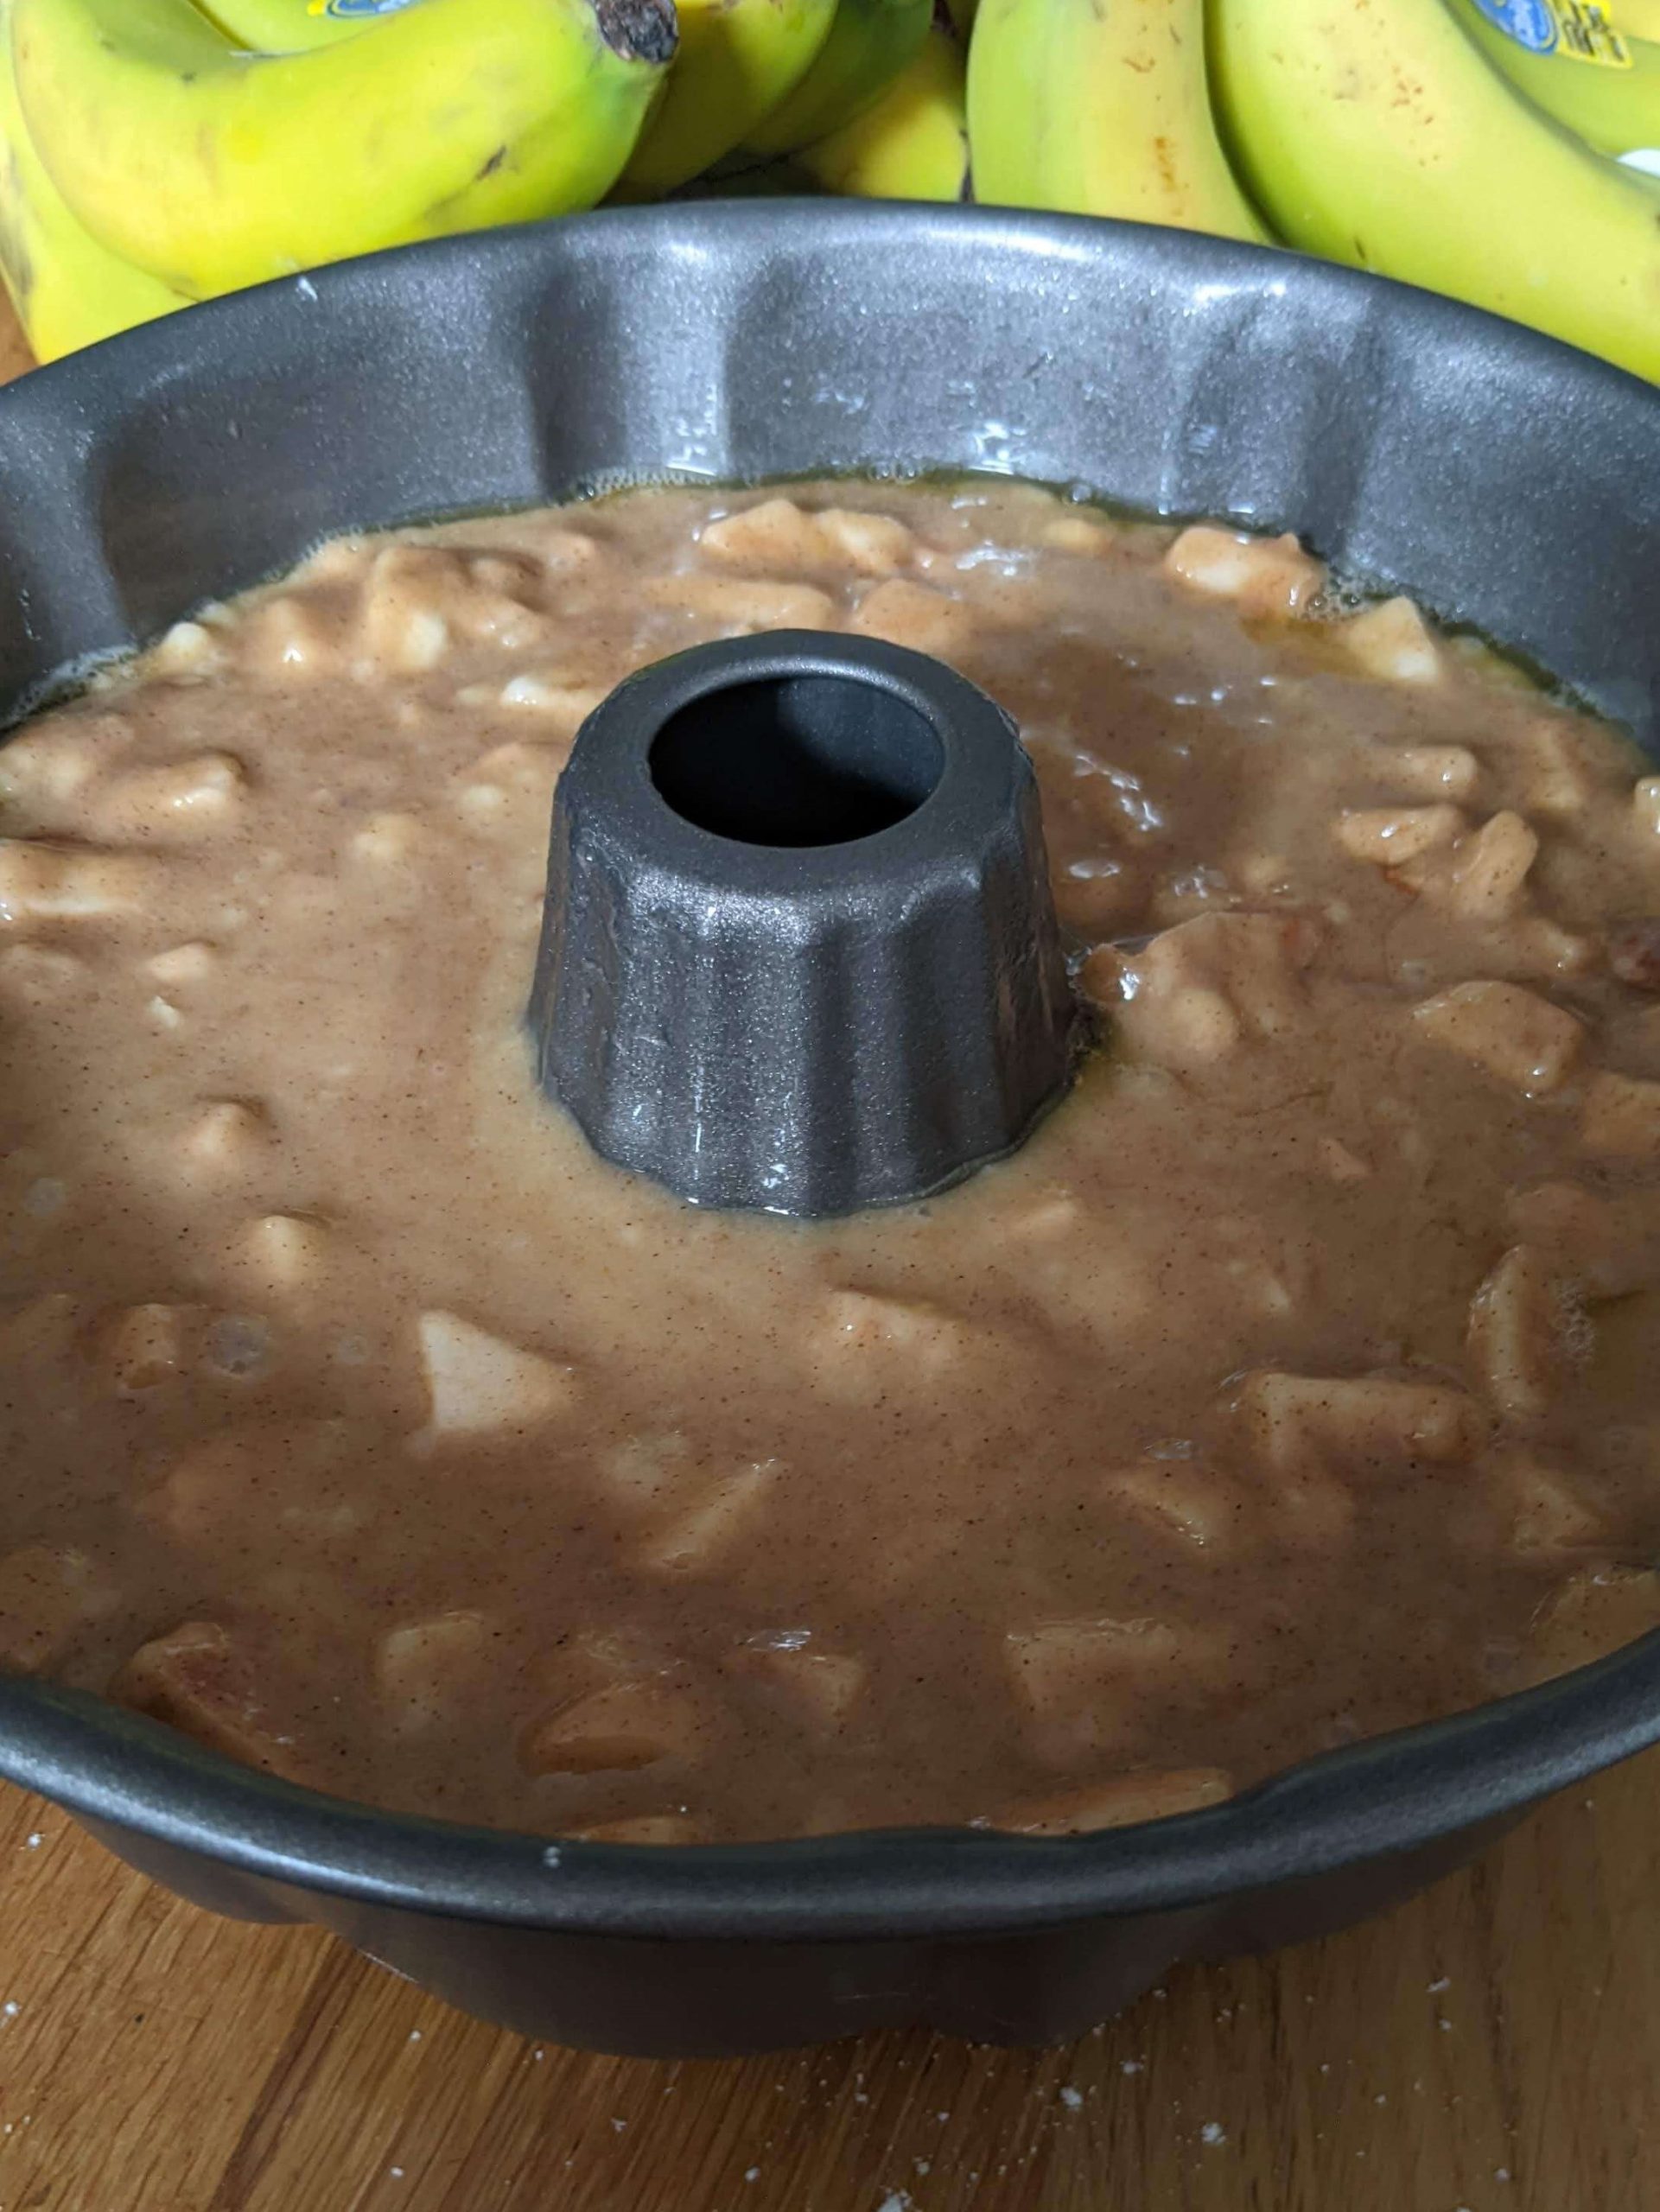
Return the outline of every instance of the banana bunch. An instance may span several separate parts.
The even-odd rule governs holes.
[[[614,199],[819,192],[995,203],[1111,216],[1289,245],[1425,285],[1515,317],[1660,381],[1660,0],[0,0],[0,273],[42,359],[207,296],[398,241],[546,216]]]
[[[1656,0],[980,0],[969,54],[968,115],[976,198],[1133,219],[1285,244],[1437,289],[1532,325],[1660,380],[1660,193],[1641,171],[1644,148],[1660,148],[1660,42]]]
[[[932,30],[932,0],[0,0],[0,272],[38,357],[47,359],[200,298],[394,243],[669,193],[725,162],[749,190],[817,189],[810,156],[858,188],[958,197],[966,175],[962,61]]]
[[[1417,283],[1536,327],[1648,378],[1660,381],[1660,185],[1637,168],[1615,161],[1565,119],[1584,95],[1560,90],[1562,72],[1587,71],[1617,88],[1646,42],[1617,29],[1621,0],[1209,0],[1208,58],[1217,113],[1242,183],[1279,236],[1295,247]],[[1528,64],[1533,60],[1552,73],[1549,95]],[[1579,52],[1580,38],[1602,54]]]

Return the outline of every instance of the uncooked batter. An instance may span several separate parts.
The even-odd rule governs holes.
[[[1026,488],[838,486],[744,495],[648,490],[574,510],[329,545],[287,582],[177,627],[151,655],[27,727],[1,754],[0,1662],[112,1694],[277,1772],[387,1805],[559,1833],[674,1841],[930,1821],[1084,1827],[1212,1801],[1312,1751],[1480,1700],[1651,1625],[1659,1531],[1660,789],[1625,743],[1394,602],[1356,609],[1292,543],[1124,525]],[[1017,715],[1038,768],[1059,909],[1109,1041],[1019,1155],[930,1203],[816,1226],[699,1212],[601,1163],[533,1086],[523,1032],[554,780],[583,715],[627,671],[693,641],[783,626],[873,632],[952,660]]]

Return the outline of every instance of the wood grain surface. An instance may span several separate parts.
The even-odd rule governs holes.
[[[471,2023],[314,1931],[238,1926],[178,1903],[108,1858],[53,1808],[0,1787],[0,2212],[1657,2212],[1660,2205],[1660,1753],[1556,1802],[1479,1865],[1380,1923],[1269,1960],[1183,1970],[1126,2015],[1068,2049],[1019,2054],[898,2035],[751,2062],[672,2064],[585,2057]],[[9,317],[0,329],[0,376],[28,363]]]
[[[1558,1802],[1473,1869],[1378,1923],[1268,1960],[1181,1970],[1125,2015],[1070,2048],[1025,2054],[899,2034],[754,2061],[676,2064],[587,2057],[471,2023],[316,1933],[217,1922],[118,1866],[54,1809],[0,1792],[0,2206],[3,2212],[1650,2212],[1660,2201],[1656,2088],[1660,2074],[1660,1851],[1654,1818],[1660,1763],[1652,1756]]]

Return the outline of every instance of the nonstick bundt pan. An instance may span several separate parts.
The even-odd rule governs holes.
[[[1143,512],[1297,531],[1348,580],[1409,591],[1446,619],[1498,639],[1660,748],[1660,394],[1582,355],[1441,300],[1292,256],[1163,231],[967,208],[749,202],[622,212],[406,250],[278,283],[127,334],[0,395],[0,705],[14,712],[67,664],[148,638],[196,605],[279,571],[328,532],[550,500],[671,476],[740,481],[823,472],[992,470],[1080,488]],[[914,2021],[977,2039],[1031,2043],[1071,2037],[1127,2003],[1178,1961],[1298,1941],[1386,1905],[1473,1854],[1539,1798],[1660,1738],[1660,1634],[1539,1690],[1312,1760],[1221,1806],[1141,1827],[1057,1840],[928,1829],[704,1849],[567,1843],[386,1814],[261,1777],[93,1697],[12,1678],[0,1682],[0,1771],[56,1799],[130,1862],[201,1904],[250,1918],[317,1922],[461,2006],[532,2033],[617,2052],[703,2055],[771,2048]]]

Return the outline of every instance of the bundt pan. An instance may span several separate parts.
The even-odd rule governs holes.
[[[1660,394],[1566,348],[1434,298],[1294,257],[1164,231],[967,209],[756,202],[629,211],[410,249],[283,282],[150,326],[41,374],[0,396],[0,703],[15,709],[67,663],[149,637],[196,604],[280,570],[327,532],[549,499],[667,475],[744,480],[829,471],[991,469],[1082,487],[1146,511],[1298,531],[1345,576],[1406,591],[1552,671],[1652,747],[1660,746]],[[1053,1840],[938,1829],[684,1850],[571,1844],[386,1815],[258,1776],[86,1694],[0,1681],[0,1770],[66,1805],[122,1857],[202,1904],[252,1918],[318,1922],[467,2010],[549,2037],[620,2052],[705,2055],[778,2047],[913,2021],[978,2039],[1031,2043],[1071,2037],[1127,2003],[1176,1961],[1307,1938],[1390,1904],[1472,1854],[1539,1798],[1660,1738],[1660,1635],[1539,1690],[1310,1761],[1221,1806],[1144,1827]]]

